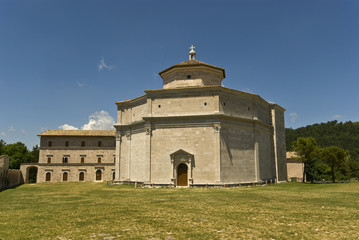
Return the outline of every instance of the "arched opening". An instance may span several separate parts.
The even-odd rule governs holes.
[[[101,157],[98,157],[97,162],[100,163],[101,163]]]
[[[187,164],[183,163],[182,163],[177,166],[177,186],[188,186],[188,169]]]
[[[45,181],[48,182],[52,181],[51,180],[51,174],[52,173],[48,172],[47,171]]]
[[[84,172],[80,172],[79,175],[79,181],[84,181]]]
[[[68,180],[68,174],[69,173],[65,172],[63,174],[63,180],[62,178],[63,182],[69,181]]]
[[[27,183],[36,183],[37,181],[37,176],[38,168],[33,166],[31,167],[29,167],[28,170],[27,179]]]
[[[102,179],[102,171],[101,170],[97,170],[96,173],[96,181],[101,181]]]

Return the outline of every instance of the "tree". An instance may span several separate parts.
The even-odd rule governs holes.
[[[9,169],[18,169],[20,168],[20,164],[24,162],[28,162],[30,158],[28,149],[27,148],[24,143],[20,142],[19,142],[12,144],[7,144],[4,148],[4,152],[2,153],[10,157]]]
[[[313,174],[311,170],[313,168],[311,168],[315,163],[316,158],[317,154],[317,150],[318,146],[316,140],[312,137],[299,137],[292,145],[293,150],[295,151],[298,157],[297,159],[302,161],[304,164],[303,178],[303,182],[305,181],[305,177],[312,182],[313,182]]]
[[[336,146],[328,146],[330,147],[325,147],[320,149],[319,153],[321,160],[327,164],[328,164],[331,169],[332,179],[333,183],[335,183],[335,168],[339,169],[340,167],[344,166],[347,159],[348,159],[349,155],[348,151]]]
[[[4,148],[6,145],[5,141],[1,139],[0,142],[0,156],[4,154]]]

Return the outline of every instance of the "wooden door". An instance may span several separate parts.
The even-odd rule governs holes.
[[[51,174],[52,173],[48,172],[46,174],[46,182],[50,182],[51,180]]]
[[[84,181],[84,172],[80,172],[79,177],[79,181]]]
[[[101,170],[97,170],[96,173],[96,181],[101,181],[102,179],[102,171]]]
[[[187,186],[188,184],[188,168],[186,164],[182,163],[178,165],[177,170],[177,186]]]
[[[63,182],[68,181],[68,174],[69,173],[65,172],[63,174],[63,181],[65,181]]]

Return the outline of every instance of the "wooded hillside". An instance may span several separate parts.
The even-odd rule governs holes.
[[[314,137],[319,146],[323,147],[332,146],[336,146],[340,147],[349,151],[352,159],[359,161],[359,122],[345,122],[345,123],[334,121],[329,121],[331,122],[310,125],[296,129],[286,128],[286,141],[287,151],[292,151],[292,143],[299,137]]]

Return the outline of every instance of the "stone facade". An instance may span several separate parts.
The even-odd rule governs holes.
[[[48,130],[38,135],[41,137],[40,143],[39,164],[23,164],[21,165],[25,181],[27,182],[29,167],[38,167],[37,178],[37,182],[51,182],[74,181],[111,181],[114,179],[115,165],[115,131],[109,130],[94,130],[90,131],[80,130]]]
[[[277,182],[287,180],[285,146],[284,109],[276,104],[266,102],[258,95],[227,88],[221,86],[221,82],[225,76],[224,69],[198,61],[190,54],[190,60],[170,67],[159,73],[163,80],[163,89],[146,90],[144,95],[131,100],[117,102],[116,145],[116,169],[118,169],[115,182],[142,182],[146,185],[182,185],[187,186],[216,185],[235,185],[245,183],[261,182],[273,180]]]

